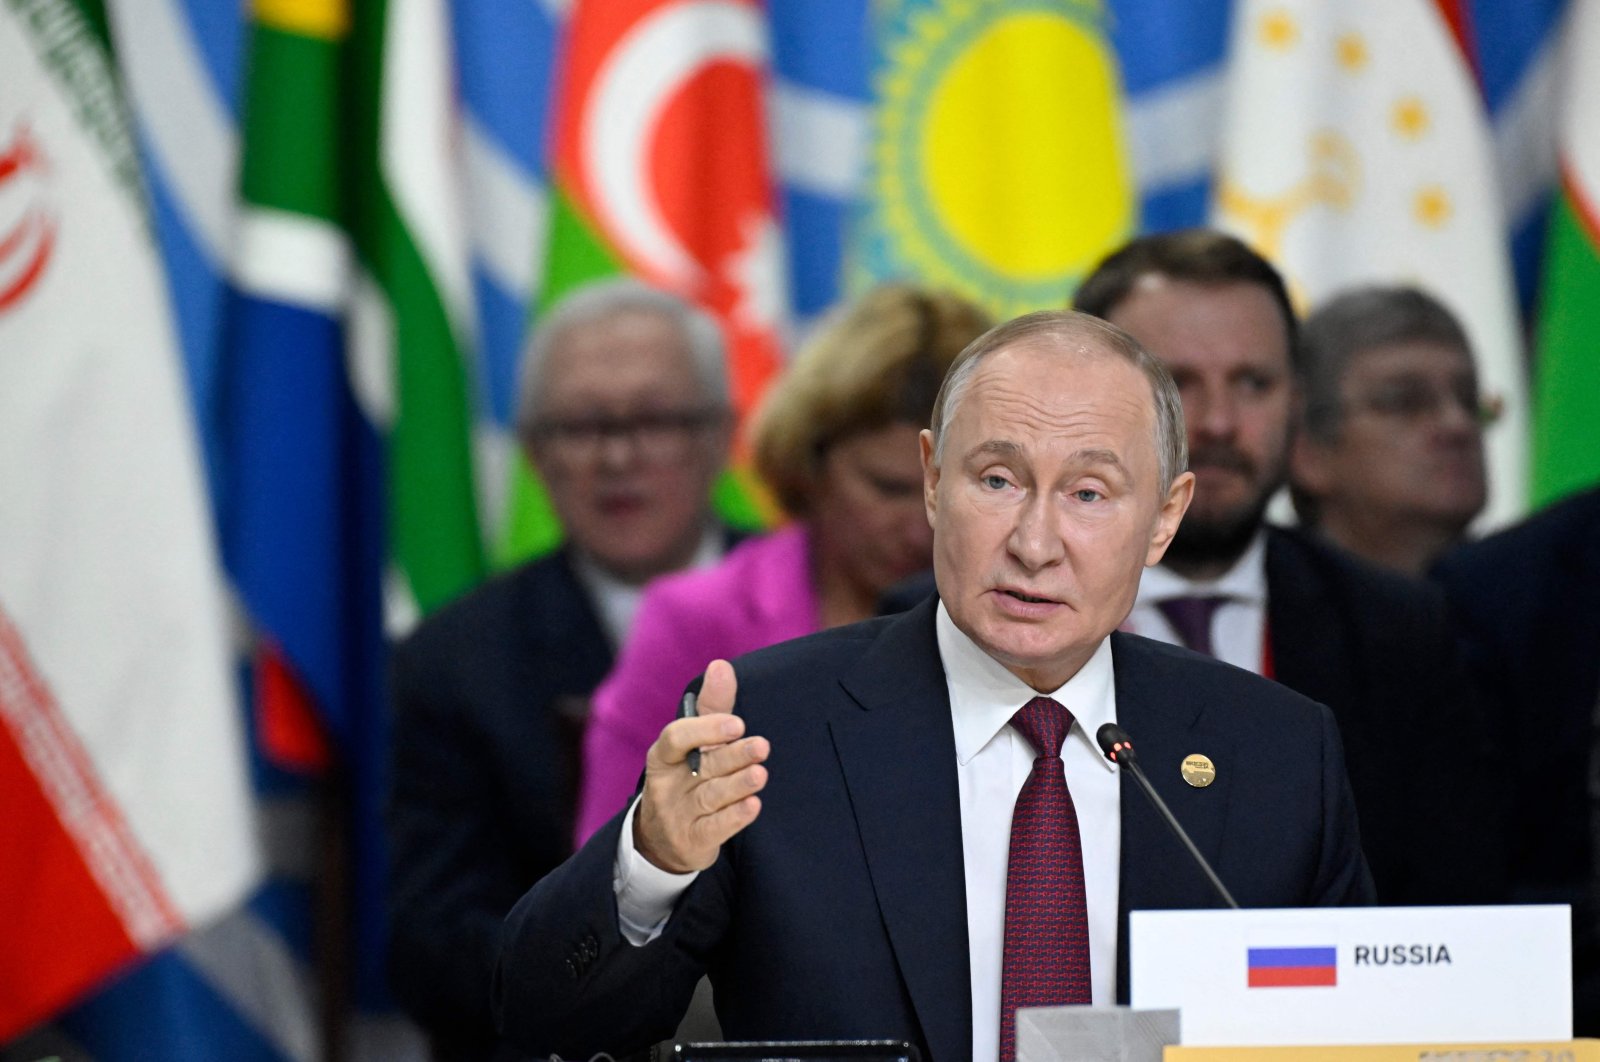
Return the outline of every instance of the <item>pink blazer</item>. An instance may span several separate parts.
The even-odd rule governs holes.
[[[579,845],[623,808],[636,789],[648,749],[675,714],[684,688],[713,659],[731,657],[820,629],[820,602],[811,577],[809,537],[804,525],[797,523],[776,532],[742,542],[714,567],[665,576],[651,583],[644,594],[629,637],[612,672],[595,692],[583,745],[582,779],[576,819],[576,840]]]

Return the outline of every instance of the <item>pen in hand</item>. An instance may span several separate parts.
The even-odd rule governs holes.
[[[693,691],[686,691],[680,703],[678,718],[694,718],[698,716],[697,703],[697,694]],[[701,763],[701,752],[699,748],[694,748],[687,753],[686,761],[692,775],[698,776]]]

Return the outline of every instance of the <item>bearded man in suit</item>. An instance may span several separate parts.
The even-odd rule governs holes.
[[[1128,625],[1135,633],[1179,644],[1273,679],[1331,708],[1342,733],[1365,849],[1381,903],[1392,905],[1496,902],[1504,899],[1506,874],[1496,787],[1481,781],[1495,774],[1479,703],[1464,674],[1445,602],[1435,587],[1383,570],[1313,535],[1267,523],[1267,503],[1286,481],[1296,406],[1297,321],[1284,282],[1270,263],[1231,235],[1199,229],[1140,237],[1108,256],[1079,288],[1074,305],[1128,331],[1170,370],[1182,396],[1196,499],[1160,564],[1145,573]]]

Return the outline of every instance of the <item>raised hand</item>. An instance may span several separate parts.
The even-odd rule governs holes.
[[[707,667],[698,699],[698,717],[678,719],[668,725],[648,751],[643,793],[634,821],[634,848],[656,867],[678,874],[707,868],[716,861],[722,844],[753,821],[762,807],[758,793],[768,781],[764,763],[771,749],[765,737],[744,737],[744,720],[733,714],[738,684],[732,666],[724,660],[715,660]],[[691,750],[700,749],[699,771],[692,774],[688,761]]]

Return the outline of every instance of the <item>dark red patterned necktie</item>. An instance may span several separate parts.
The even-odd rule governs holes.
[[[999,1062],[1014,1062],[1016,1047],[1015,1013],[1018,1008],[1092,1003],[1087,909],[1080,836],[1074,806],[1064,778],[1060,749],[1073,720],[1070,711],[1050,698],[1034,698],[1011,718],[1011,725],[1030,742],[1038,756],[1017,798],[1011,828],[1007,882],[1000,1018]]]

